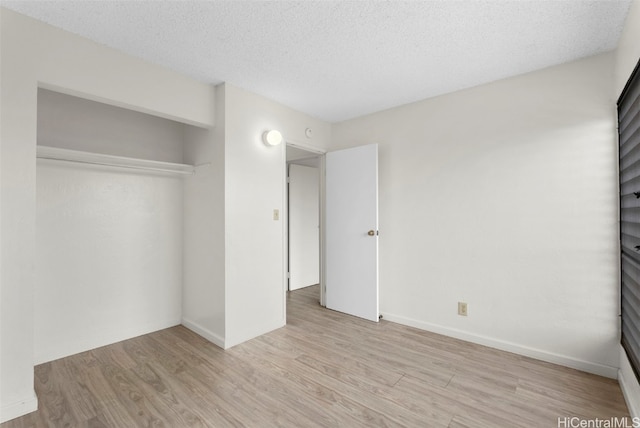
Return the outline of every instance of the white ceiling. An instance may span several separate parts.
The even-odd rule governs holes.
[[[224,81],[260,94],[318,118],[334,122],[543,68],[611,50],[616,47],[631,0],[566,0],[360,1],[2,1],[4,6],[133,55],[214,84]]]

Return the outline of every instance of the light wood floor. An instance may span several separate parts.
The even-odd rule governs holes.
[[[2,428],[27,427],[221,427],[233,426],[262,427],[281,426],[288,427],[327,426],[350,427],[558,427],[558,417],[576,417],[587,419],[630,416],[616,381],[387,322],[371,323],[321,308],[318,304],[318,286],[291,292],[288,301],[288,326],[224,352],[182,326],[168,329],[37,366],[35,370],[35,386],[41,408],[37,412],[3,424]]]

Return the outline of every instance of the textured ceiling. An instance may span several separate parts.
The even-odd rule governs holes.
[[[5,1],[0,3],[6,7],[136,56],[211,83],[227,82],[260,94],[321,119],[335,122],[615,49],[631,0],[565,0],[367,1]]]

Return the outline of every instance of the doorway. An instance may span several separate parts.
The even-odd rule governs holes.
[[[320,284],[322,276],[321,234],[321,174],[323,154],[311,151],[298,146],[287,144],[286,149],[287,201],[287,290],[291,291],[313,286]]]
[[[376,322],[379,318],[378,263],[378,144],[370,144],[326,153],[295,144],[286,143],[285,176],[289,176],[289,165],[318,166],[320,177],[317,195],[319,199],[319,225],[316,233],[312,232],[319,240],[319,256],[314,256],[313,263],[319,258],[319,283],[320,305],[332,309]],[[290,264],[294,250],[290,244],[289,206],[290,198],[289,186],[284,179],[285,206],[284,251],[284,298],[290,290]],[[331,276],[330,290],[327,279]],[[315,189],[309,193],[316,195]],[[331,303],[327,297],[332,297]]]

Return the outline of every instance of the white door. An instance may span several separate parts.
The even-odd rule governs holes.
[[[289,270],[290,274],[289,289],[294,290],[319,283],[320,261],[319,250],[320,246],[319,237],[319,169],[313,167],[291,164],[289,168]]]
[[[378,147],[374,144],[349,149],[326,153],[326,228],[325,232],[326,246],[326,292],[325,301],[328,308],[377,322],[379,318],[378,297]]]

